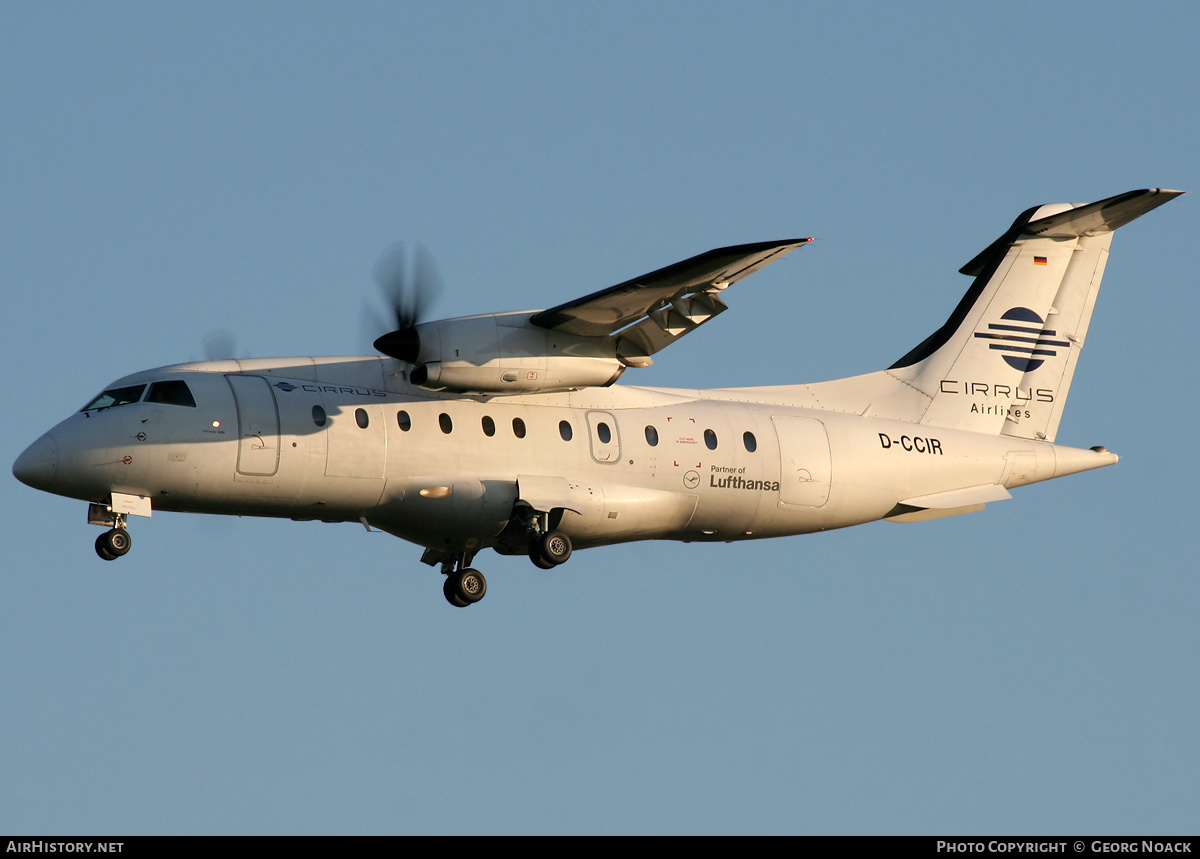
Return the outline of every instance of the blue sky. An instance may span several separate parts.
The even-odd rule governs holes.
[[[452,611],[416,547],[352,526],[162,514],[134,523],[134,552],[114,565],[96,559],[83,505],[0,480],[8,554],[0,580],[0,830],[39,833],[1173,833],[1194,831],[1200,784],[1196,466],[1194,193],[1119,231],[1058,441],[1118,451],[1119,466],[1023,489],[978,515],[737,545],[649,543],[584,551],[553,573],[487,553],[488,599],[469,611]],[[956,272],[1031,204],[1090,201],[1147,185],[1199,191],[1200,77],[1194,4],[864,4],[808,9],[789,3],[114,4],[9,3],[0,8],[0,268],[7,308],[0,348],[10,372],[0,447],[7,461],[118,375],[201,356],[206,335],[226,329],[245,355],[353,354],[370,349],[360,321],[377,256],[396,239],[420,240],[436,255],[446,286],[438,316],[546,307],[723,244],[815,235],[817,241],[730,290],[731,311],[623,379],[632,384],[702,387],[817,381],[886,367],[942,323],[970,281]]]

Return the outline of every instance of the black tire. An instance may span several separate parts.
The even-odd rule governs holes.
[[[98,556],[104,560],[109,561],[115,560],[118,557],[110,551],[107,546],[107,532],[99,534],[95,542],[95,550]]]
[[[556,564],[546,560],[541,556],[541,552],[539,542],[535,541],[531,546],[529,552],[529,556],[532,563],[540,569],[545,570],[553,569]]]
[[[486,579],[481,572],[472,568],[465,568],[454,575],[454,584],[457,596],[468,604],[478,602],[486,595],[487,589]]]
[[[451,575],[446,577],[443,586],[443,592],[446,599],[451,605],[460,608],[470,605],[460,598],[457,593],[455,586],[455,577]]]
[[[132,543],[129,533],[124,528],[112,528],[103,535],[105,539],[106,547],[110,553],[117,557],[121,557],[130,550]]]
[[[570,538],[564,533],[560,531],[551,531],[541,537],[537,544],[541,558],[554,565],[559,565],[566,562],[572,554],[572,544]]]

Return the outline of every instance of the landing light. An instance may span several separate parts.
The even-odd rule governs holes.
[[[219,420],[213,420],[212,423],[212,427],[217,428],[219,428],[221,424]]]

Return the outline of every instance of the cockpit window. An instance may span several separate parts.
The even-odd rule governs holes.
[[[181,380],[173,380],[152,383],[146,398],[147,403],[161,403],[196,408],[196,403],[186,383]]]
[[[81,410],[86,411],[97,410],[138,402],[147,386],[143,384],[107,390],[97,397]]]

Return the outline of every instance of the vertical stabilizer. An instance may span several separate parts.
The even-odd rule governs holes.
[[[1114,230],[1183,192],[1146,188],[1085,205],[1056,204],[1032,208],[1019,216],[1010,229],[960,271],[976,278],[947,323],[888,370],[887,374],[926,396],[921,415],[890,415],[929,424],[1018,437],[1053,440],[1091,317]]]

